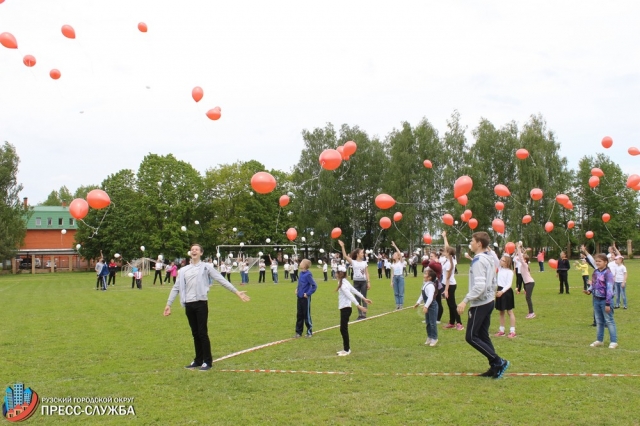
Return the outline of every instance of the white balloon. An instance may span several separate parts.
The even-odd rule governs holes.
[[[312,230],[310,233],[310,236],[313,236],[314,234],[314,233]]]
[[[67,230],[66,229],[62,229],[61,232],[63,235],[67,233]]]
[[[237,228],[235,226],[232,230],[233,232],[237,232]]]
[[[217,266],[218,265],[218,261],[216,259],[215,261],[214,259],[213,264]]]
[[[120,258],[120,254],[119,253],[115,253],[114,256],[116,258]]]
[[[293,197],[294,195],[294,193],[290,192],[289,192],[286,194],[290,197]]]
[[[253,196],[254,194],[251,190],[249,193],[250,196]]]
[[[319,252],[321,253],[324,253],[325,251],[325,250],[321,248],[320,250],[319,248]]]
[[[195,199],[198,199],[199,195],[198,194],[194,194]]]
[[[233,262],[232,266],[235,267],[237,267],[237,265],[238,267],[237,262]]]
[[[140,249],[140,250],[144,252],[145,250],[145,246],[141,246]]]
[[[318,264],[322,264],[324,262],[322,260],[318,260]]]
[[[227,256],[230,258],[234,257],[233,256],[233,254],[231,253]]]
[[[222,257],[221,256],[221,255],[218,251],[216,254],[217,259],[218,258]]]
[[[498,247],[499,247],[498,243],[496,241],[495,243],[494,241],[493,246],[497,248]]]
[[[287,261],[289,257],[286,253],[284,256],[285,261],[286,259]]]
[[[194,224],[196,225],[200,225],[200,222],[197,220],[195,220]]]
[[[361,243],[361,239],[357,239],[357,243]]]
[[[301,241],[304,242],[306,241],[306,238],[305,237],[301,237]]]
[[[266,241],[266,243],[270,243],[271,242],[270,238],[267,238]]]
[[[241,241],[239,245],[241,246],[239,247],[241,247],[245,246],[244,245],[243,241],[242,243]]]
[[[161,260],[163,260],[163,255],[159,254],[161,255],[158,255],[158,259]]]
[[[160,181],[156,183],[159,185],[157,186],[161,186],[162,184],[162,182]]]
[[[258,255],[260,257],[264,256],[263,255],[263,252],[259,252]]]
[[[467,256],[468,256],[468,252],[465,252],[464,255]]]
[[[469,246],[469,250],[472,250],[471,244],[469,244],[468,248]]]
[[[77,244],[76,246],[76,250],[80,250],[81,246],[82,248],[81,244]]]
[[[187,251],[187,256],[191,256],[191,251]]]
[[[456,226],[458,223],[457,219],[454,223]]]
[[[186,226],[181,226],[181,229],[184,233],[187,229]]]
[[[130,272],[129,274],[128,272],[128,277],[132,278],[134,275],[134,274]]]

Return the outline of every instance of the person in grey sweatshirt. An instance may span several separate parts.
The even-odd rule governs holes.
[[[489,336],[491,314],[494,308],[495,300],[495,292],[497,284],[496,277],[496,269],[492,255],[486,252],[489,246],[489,235],[485,232],[477,232],[472,235],[470,246],[471,251],[475,253],[471,264],[469,276],[469,291],[457,308],[458,313],[462,315],[467,304],[469,304],[468,320],[466,332],[466,341],[475,349],[487,358],[490,366],[488,370],[479,376],[486,377],[501,378],[511,363],[497,355]]]
[[[215,269],[212,264],[200,261],[203,253],[202,247],[198,244],[194,244],[190,249],[191,263],[179,270],[177,280],[170,293],[163,315],[168,317],[171,313],[171,305],[179,293],[181,305],[185,307],[185,312],[193,335],[195,350],[195,359],[184,368],[191,369],[198,368],[201,372],[211,369],[212,360],[211,347],[207,329],[208,313],[208,294],[210,286],[209,278],[215,280],[228,290],[236,294],[245,303],[251,299],[244,292],[240,292]]]

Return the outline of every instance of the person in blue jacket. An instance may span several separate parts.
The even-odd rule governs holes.
[[[303,259],[300,263],[299,267],[300,273],[296,290],[297,300],[297,318],[295,330],[295,337],[301,337],[304,329],[304,324],[306,324],[307,330],[306,337],[312,337],[311,302],[311,296],[316,291],[317,286],[309,269],[311,262],[307,259]]]

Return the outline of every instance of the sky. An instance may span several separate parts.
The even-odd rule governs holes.
[[[80,185],[96,184],[122,169],[136,170],[146,154],[174,155],[200,171],[238,161],[259,160],[266,168],[288,171],[297,163],[304,145],[301,132],[331,123],[337,128],[348,123],[382,139],[405,121],[417,125],[425,117],[443,134],[452,111],[458,110],[472,145],[471,131],[483,117],[499,127],[513,120],[522,126],[532,114],[542,114],[573,169],[582,156],[605,152],[627,173],[639,173],[638,160],[627,153],[627,148],[640,145],[640,25],[640,1],[408,1],[349,0],[297,1],[217,1],[112,0],[108,2],[80,0],[5,0],[0,5],[0,31],[15,35],[19,49],[0,48],[0,143],[7,141],[15,146],[21,161],[18,179],[31,205],[44,201],[51,191],[65,185],[73,192]],[[64,24],[74,27],[77,39],[65,39],[60,30]],[[211,121],[204,114],[218,105],[222,111],[221,120]],[[203,87],[204,98],[197,104],[190,95],[194,86]],[[37,65],[28,69],[21,60],[27,53],[36,57]],[[613,137],[613,147],[606,151],[599,142],[606,135]],[[56,68],[63,74],[59,80],[50,79],[49,70]],[[148,33],[138,32],[138,22],[147,23]]]

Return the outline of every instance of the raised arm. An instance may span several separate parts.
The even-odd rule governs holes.
[[[443,238],[445,247],[444,246],[445,252],[449,246],[446,234],[446,231],[442,231],[442,234],[441,234]]]
[[[396,242],[392,241],[392,245],[395,249],[397,254],[398,253],[401,257],[402,255],[402,253],[395,243]]]
[[[346,252],[343,241],[342,240],[338,240],[338,243],[341,247],[344,260],[345,259],[351,264],[354,262]]]

